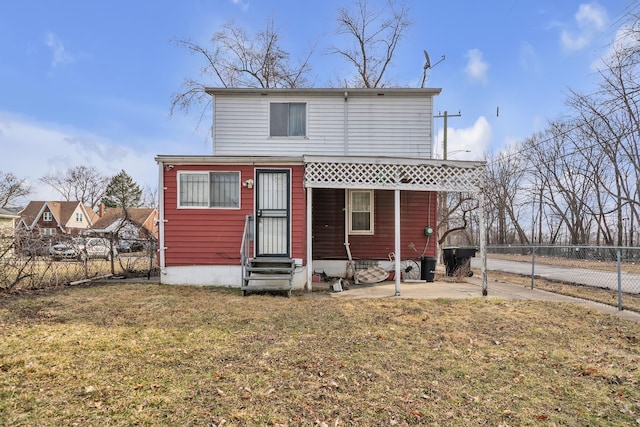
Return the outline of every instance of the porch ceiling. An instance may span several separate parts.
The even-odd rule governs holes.
[[[397,158],[381,157],[349,157],[327,156],[304,156],[305,169],[304,186],[311,188],[388,189],[395,189],[419,191],[440,191],[480,193],[485,186],[486,162],[470,161],[449,161],[434,159]]]

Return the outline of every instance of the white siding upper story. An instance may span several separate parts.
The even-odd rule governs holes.
[[[372,156],[431,158],[433,146],[433,96],[438,95],[441,89],[410,89],[406,88],[382,89],[211,89],[206,90],[213,98],[214,117],[212,131],[214,156],[292,156],[313,155]],[[274,102],[306,103],[306,136],[280,137],[269,137],[270,105]]]

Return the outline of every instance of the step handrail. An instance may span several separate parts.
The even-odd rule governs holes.
[[[241,245],[240,252],[241,266],[242,280],[246,274],[246,269],[250,259],[251,242],[253,241],[253,215],[246,215],[244,228]]]

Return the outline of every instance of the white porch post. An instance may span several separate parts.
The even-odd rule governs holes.
[[[394,250],[395,256],[395,296],[400,296],[400,290],[401,274],[400,270],[401,254],[400,241],[401,243],[400,228],[400,190],[395,188],[394,193],[394,212],[395,228],[394,226],[395,234]]]
[[[478,194],[479,213],[480,233],[479,240],[480,248],[481,266],[482,288],[482,295],[486,297],[488,293],[487,286],[486,255],[486,235],[484,213],[484,193],[480,192]]]
[[[313,268],[312,255],[313,251],[312,250],[313,239],[312,230],[312,188],[308,187],[306,190],[307,194],[306,217],[306,247],[307,269],[306,273],[307,281],[305,285],[305,289],[310,292],[312,291]]]
[[[164,162],[160,161],[158,163],[159,170],[158,181],[158,234],[158,248],[159,256],[160,278],[162,284],[162,276],[166,274],[165,247],[165,220],[164,197],[165,190],[164,183]]]

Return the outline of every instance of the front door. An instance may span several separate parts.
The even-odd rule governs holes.
[[[290,257],[290,252],[290,171],[277,169],[256,169],[256,176],[256,256],[273,256]]]

